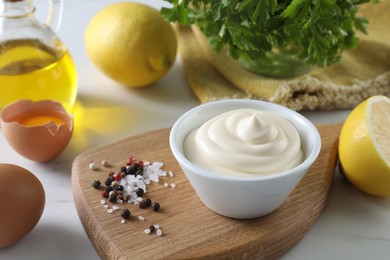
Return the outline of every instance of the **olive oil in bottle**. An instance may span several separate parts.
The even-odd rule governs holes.
[[[47,46],[38,40],[32,39],[23,39],[2,42],[0,45],[0,109],[9,104],[17,100],[24,99],[29,99],[35,101],[48,99],[60,102],[65,108],[69,112],[73,106],[77,95],[77,73],[71,56],[63,45],[59,48],[54,49]]]

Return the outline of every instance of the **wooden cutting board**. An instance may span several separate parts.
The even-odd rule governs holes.
[[[337,143],[341,125],[322,125],[318,126],[322,139],[322,149],[318,159],[286,201],[279,209],[264,217],[251,220],[235,220],[218,215],[204,206],[200,201],[175,160],[170,150],[168,140],[170,129],[163,129],[131,137],[90,150],[80,155],[74,160],[72,171],[73,196],[80,219],[89,238],[100,256],[104,259],[184,259],[208,258],[212,259],[225,258],[274,259],[284,254],[296,244],[309,230],[325,205],[330,188],[337,157]],[[173,172],[174,176],[161,177],[160,182],[147,186],[147,192],[143,197],[160,203],[162,209],[157,213],[150,209],[140,209],[136,204],[115,204],[121,208],[110,215],[101,203],[101,192],[90,185],[93,180],[98,179],[103,183],[109,171],[118,171],[127,161],[131,154],[136,155],[137,159],[151,162],[160,161],[164,163],[164,170]],[[160,225],[164,235],[145,234],[144,230],[154,223]],[[120,211],[125,208],[129,209],[133,215],[130,220],[121,225]],[[90,162],[96,162],[99,168],[94,171],[89,169]],[[104,159],[109,163],[109,167],[104,167],[100,164]],[[164,183],[175,183],[176,187],[165,187]],[[136,217],[141,215],[146,219],[142,222]],[[108,203],[110,207],[114,204]]]

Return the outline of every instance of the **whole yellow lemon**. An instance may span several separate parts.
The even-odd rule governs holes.
[[[164,20],[160,13],[155,9],[147,5],[133,2],[120,2],[109,5],[101,10],[93,17],[88,26],[84,36],[86,51],[93,64],[106,75],[112,79],[125,85],[132,87],[140,87],[148,85],[157,81],[163,77],[169,70],[175,62],[177,50],[177,40],[176,35],[170,23]]]
[[[380,196],[390,196],[390,99],[386,96],[374,96],[367,99],[354,108],[344,123],[340,134],[339,143],[339,154],[340,164],[344,175],[356,188],[371,195]]]

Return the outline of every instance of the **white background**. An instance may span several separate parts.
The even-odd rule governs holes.
[[[13,163],[32,171],[43,184],[46,195],[46,203],[44,212],[37,226],[25,238],[14,245],[0,250],[0,259],[95,259],[99,258],[86,235],[80,222],[73,202],[71,182],[71,167],[73,159],[79,154],[91,148],[136,134],[162,128],[171,127],[177,118],[187,110],[199,104],[186,82],[179,57],[169,73],[157,83],[149,87],[140,89],[130,89],[120,85],[104,76],[91,64],[86,55],[83,37],[86,26],[95,13],[107,5],[117,1],[99,0],[65,0],[62,25],[58,34],[67,46],[74,59],[78,71],[79,83],[77,106],[81,112],[75,115],[75,132],[69,145],[62,155],[49,163],[41,164],[30,161],[22,157],[12,150],[4,138],[0,129],[0,163]],[[315,224],[303,240],[284,256],[283,259],[387,259],[390,255],[390,199],[370,197],[357,191],[343,180],[339,175],[335,174],[327,206]],[[327,112],[302,112],[315,123],[342,122],[350,111],[331,111]],[[48,4],[43,0],[35,0],[39,16],[43,22]],[[141,1],[158,8],[169,5],[165,1]],[[1,207],[0,214],[8,210]]]

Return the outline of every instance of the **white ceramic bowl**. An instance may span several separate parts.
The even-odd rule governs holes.
[[[176,121],[171,130],[169,139],[171,151],[200,199],[207,207],[223,216],[240,219],[247,219],[259,217],[269,214],[276,209],[281,206],[311,166],[318,156],[321,146],[321,139],[316,127],[310,121],[300,114],[292,110],[282,106],[271,103],[256,100],[238,99],[232,100],[224,100],[207,103],[198,106],[190,110],[184,114]],[[292,169],[275,174],[266,176],[241,177],[231,176],[225,176],[214,174],[205,169],[200,168],[187,159],[183,152],[183,144],[186,137],[193,129],[197,128],[210,119],[222,113],[242,108],[249,108],[275,112],[282,115],[294,125],[300,135],[304,157],[304,161],[300,164]]]

